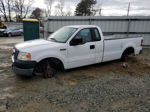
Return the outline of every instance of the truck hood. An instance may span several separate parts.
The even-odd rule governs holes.
[[[36,39],[38,40],[33,40],[21,43],[15,45],[15,48],[22,51],[23,50],[27,49],[31,49],[35,47],[41,47],[43,45],[47,45],[52,47],[60,45],[60,43],[56,43],[56,42],[49,41],[42,39]]]

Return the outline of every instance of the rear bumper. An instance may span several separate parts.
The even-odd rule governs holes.
[[[12,70],[13,70],[15,74],[22,76],[32,76],[33,75],[33,71],[36,64],[36,62],[34,61],[18,61],[18,60],[12,64]]]

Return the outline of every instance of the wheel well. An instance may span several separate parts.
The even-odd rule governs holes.
[[[135,53],[135,52],[133,47],[129,47],[125,49],[123,53],[123,55],[130,55]]]
[[[64,65],[62,61],[60,59],[51,57],[49,58],[47,58],[43,59],[36,64],[39,64],[45,61],[49,61],[52,67],[58,70],[63,70],[64,69]]]

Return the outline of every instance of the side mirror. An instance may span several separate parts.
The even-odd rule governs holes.
[[[82,37],[75,37],[77,38],[73,38],[70,43],[70,45],[75,46],[75,45],[79,45],[83,44],[83,41]]]

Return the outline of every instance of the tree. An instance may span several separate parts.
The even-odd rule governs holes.
[[[45,10],[45,16],[47,17],[51,16],[52,9],[53,1],[53,0],[45,0],[46,9]]]
[[[6,4],[5,4],[4,0],[0,0],[0,11],[3,15],[6,22],[8,21],[7,14]]]
[[[76,16],[88,16],[92,15],[92,6],[96,4],[96,0],[81,0],[81,2],[77,5],[75,13]]]
[[[64,1],[62,0],[60,0],[56,6],[55,7],[55,15],[58,16],[64,16],[65,15],[64,8]]]
[[[31,13],[31,5],[35,2],[32,0],[13,0],[13,10],[15,11],[16,15],[16,21],[22,21],[23,18],[27,18],[26,17],[29,13],[30,11]]]
[[[40,20],[40,19],[42,16],[42,12],[43,12],[40,8],[36,8],[35,11],[34,9],[30,17],[36,19]]]
[[[12,7],[12,0],[6,0],[7,7],[8,13],[8,14],[9,21],[13,21],[12,20],[11,18],[13,17],[11,17]]]
[[[66,16],[71,16],[72,14],[71,10],[68,10],[65,15]]]
[[[72,16],[72,9],[69,5],[66,9],[67,9],[65,13],[65,16]]]
[[[97,15],[102,16],[102,12],[103,8],[102,10],[102,4],[98,3],[100,4],[95,5],[92,9],[92,14],[93,16]]]

